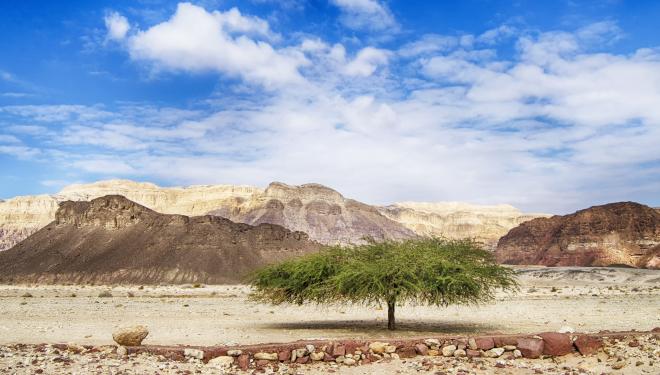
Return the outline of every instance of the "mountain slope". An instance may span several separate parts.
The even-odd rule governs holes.
[[[256,226],[235,223],[223,218],[212,216],[192,217],[160,214],[121,196],[107,196],[87,202],[64,202],[57,211],[55,220],[11,249],[0,253],[0,282],[105,283],[237,283],[249,272],[267,263],[317,250],[319,245],[308,240],[307,234],[287,230],[277,225],[263,224]]]
[[[533,264],[553,266],[605,266],[618,264],[636,267],[656,268],[660,260],[660,212],[647,206],[632,202],[622,202],[596,206],[575,212],[569,215],[535,219],[521,224],[499,240],[496,252],[497,260],[502,263],[515,264]]]
[[[344,244],[361,242],[366,236],[378,240],[389,239],[394,240],[414,237],[415,233],[399,223],[384,216],[374,207],[354,200],[344,198],[341,194],[334,190],[319,184],[308,184],[293,186],[275,182],[270,184],[263,194],[255,194],[248,200],[237,198],[234,205],[228,205],[208,213],[229,218],[231,220],[250,224],[271,223],[281,225],[292,230],[299,230],[309,234],[312,239],[328,244],[340,243]]]

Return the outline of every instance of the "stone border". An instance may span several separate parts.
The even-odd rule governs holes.
[[[385,358],[411,358],[417,356],[474,357],[484,357],[505,359],[551,357],[577,353],[584,355],[592,355],[599,351],[606,340],[622,339],[644,335],[653,335],[660,339],[660,327],[649,331],[636,331],[616,332],[602,331],[598,333],[568,333],[546,332],[535,335],[531,334],[464,336],[445,336],[399,339],[361,340],[304,340],[288,343],[279,343],[231,346],[163,346],[151,345],[127,347],[118,347],[117,352],[123,355],[147,353],[153,355],[160,355],[171,360],[182,361],[194,358],[219,367],[228,369],[234,366],[244,370],[282,363],[306,364],[316,362],[334,362],[350,366],[367,364]]]

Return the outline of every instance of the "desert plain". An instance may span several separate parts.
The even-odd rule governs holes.
[[[157,356],[143,355],[130,359],[94,354],[70,354],[65,370],[53,358],[64,355],[56,350],[48,350],[42,359],[34,352],[40,343],[64,343],[114,348],[112,334],[119,327],[138,324],[146,325],[150,331],[144,345],[182,345],[201,346],[291,342],[297,340],[336,339],[362,339],[420,337],[449,334],[521,333],[555,331],[581,332],[616,331],[649,331],[660,325],[660,271],[626,268],[534,267],[516,267],[521,288],[518,293],[498,294],[495,301],[477,306],[402,306],[397,311],[398,331],[386,331],[386,312],[377,306],[269,305],[250,301],[250,287],[243,285],[132,285],[1,285],[0,293],[0,370],[7,373],[38,373],[37,369],[86,373],[219,373],[195,358],[183,363],[173,362]],[[352,374],[387,373],[415,373],[425,370],[459,374],[463,364],[467,373],[506,373],[494,359],[482,358],[466,362],[456,358],[420,358],[388,361],[354,368],[325,364],[281,368],[279,372],[290,373],[317,374],[334,372]],[[577,354],[556,359],[516,360],[515,373],[572,373],[600,373],[614,370],[597,356],[582,358]],[[622,373],[656,373],[660,355],[660,345],[654,336],[640,338],[645,342],[640,352],[624,343],[613,354],[628,361]]]

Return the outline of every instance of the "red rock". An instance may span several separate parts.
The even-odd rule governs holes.
[[[348,354],[354,354],[356,350],[360,350],[364,352],[365,351],[364,344],[363,342],[351,341],[346,341],[345,343],[344,341],[345,353]]]
[[[326,362],[333,362],[335,360],[334,357],[327,353],[325,353],[324,356],[323,361]]]
[[[544,342],[542,339],[530,338],[518,338],[516,345],[518,349],[525,358],[538,358],[543,352],[544,346]]]
[[[573,351],[573,345],[569,335],[560,333],[553,332],[549,332],[538,335],[543,338],[544,343],[543,354],[547,355],[556,356],[560,356],[568,354]]]
[[[517,343],[518,337],[514,336],[495,336],[497,337],[493,337],[493,342],[494,340],[495,347],[501,347],[509,345],[516,345]]]
[[[586,335],[581,335],[577,337],[574,343],[575,346],[582,355],[591,355],[596,353],[603,345],[602,339],[598,337],[594,337]]]
[[[421,344],[415,344],[415,348],[418,354],[425,356],[428,354],[428,349],[427,345],[419,343]]]
[[[397,349],[396,353],[398,354],[400,358],[412,358],[416,356],[417,354],[416,348],[412,346],[408,346]]]
[[[639,347],[640,345],[639,341],[636,339],[634,339],[632,340],[628,343],[629,348],[630,347]]]
[[[290,361],[291,357],[291,351],[289,350],[283,350],[278,353],[278,357],[279,361],[283,362],[286,361]]]
[[[346,349],[344,345],[335,345],[333,349],[332,356],[335,357],[344,356],[346,353]]]
[[[262,367],[266,366],[270,364],[270,361],[266,360],[257,360],[255,363],[257,367]]]
[[[481,352],[478,350],[467,349],[466,351],[467,357],[471,358],[475,357],[479,357],[481,356]]]
[[[361,362],[363,365],[371,363],[371,360],[368,358],[362,359],[362,362]]]
[[[298,358],[296,359],[296,363],[303,364],[305,364],[309,362],[310,358],[309,356],[305,356],[305,357]]]
[[[491,349],[495,347],[494,341],[492,337],[476,337],[475,340],[478,349],[483,350],[487,350]]]
[[[651,332],[656,333],[660,333],[660,327],[656,327],[652,329]]]
[[[248,369],[249,365],[249,355],[245,354],[243,354],[239,356],[237,360],[239,368],[240,368],[244,371]]]

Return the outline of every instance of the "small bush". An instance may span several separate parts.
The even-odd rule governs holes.
[[[22,297],[25,298],[31,298],[34,296],[31,293],[27,292],[23,294]]]
[[[102,291],[98,296],[98,297],[103,298],[113,297],[112,293],[109,291]]]
[[[193,283],[193,288],[202,288],[202,285],[199,283],[195,283],[194,285]]]
[[[136,296],[135,295],[135,294],[129,291],[127,294],[127,297],[131,298]]]

